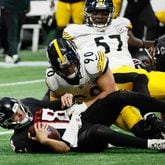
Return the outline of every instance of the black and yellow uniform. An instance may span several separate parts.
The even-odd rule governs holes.
[[[147,90],[145,87],[145,83],[144,85],[143,82],[136,81],[137,84],[139,82],[139,85],[141,89],[136,89],[136,91],[138,91],[148,95],[150,94],[151,96],[156,98],[163,99],[165,98],[165,72],[154,71],[148,72],[146,70],[142,69],[137,69],[127,66],[123,66],[121,67],[116,69],[112,71],[115,77],[115,80],[119,89],[122,89],[133,90],[135,81],[134,83],[132,80],[127,80],[128,74],[127,76],[128,73],[144,75],[148,78],[148,88]],[[120,127],[127,130],[131,130],[142,118],[142,116],[137,109],[131,106],[128,106],[124,107],[119,116],[117,119],[116,124]],[[122,74],[122,80],[118,80],[118,76],[121,76],[120,74]],[[146,89],[143,89],[141,88],[145,88]]]

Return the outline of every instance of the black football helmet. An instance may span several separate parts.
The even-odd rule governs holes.
[[[154,55],[156,63],[156,70],[159,71],[163,71],[164,73],[165,69],[165,40],[162,40],[160,43],[159,41],[155,47]]]
[[[156,69],[155,66],[155,61],[153,57],[152,57],[147,49],[140,48],[136,53],[137,54],[133,55],[133,61],[135,65],[135,67],[139,69],[140,68],[144,69],[148,71],[154,70]]]
[[[18,129],[23,127],[29,124],[30,124],[33,119],[31,112],[30,112],[26,106],[25,106],[19,101],[13,98],[5,97],[4,97],[0,99],[0,126],[4,128],[11,129]],[[18,105],[20,109],[24,112],[25,116],[25,117],[22,121],[18,122],[13,121],[12,118],[16,112],[16,111],[18,107]]]
[[[84,10],[85,14],[86,24],[89,26],[95,26],[93,27],[103,28],[107,26],[111,23],[111,20],[113,16],[114,8],[112,0],[86,0]],[[96,12],[98,11],[108,11],[109,13],[108,18],[107,16],[107,20],[104,24],[100,25],[102,24],[98,24],[94,23],[93,18],[92,20],[91,14],[92,12]]]
[[[67,81],[67,82],[71,84],[77,81],[76,80],[77,78],[79,82],[80,68],[80,66],[79,55],[73,42],[74,41],[69,41],[62,38],[60,38],[53,40],[49,45],[47,50],[47,54],[48,60],[50,63],[55,73],[56,73]],[[67,72],[68,68],[72,65],[74,65],[74,69],[72,74],[70,75],[67,74]]]

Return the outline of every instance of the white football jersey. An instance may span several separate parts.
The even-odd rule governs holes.
[[[111,24],[107,27],[101,30],[99,28],[91,27],[88,26],[84,24],[85,25],[72,24],[68,25],[64,30],[63,36],[65,39],[72,40],[74,41],[78,49],[82,49],[87,48],[92,49],[90,48],[104,50],[107,55],[109,59],[109,64],[111,69],[114,69],[123,65],[128,65],[134,67],[134,63],[133,63],[131,55],[128,49],[128,27],[131,27],[131,22],[127,19],[122,17],[118,17],[118,18],[112,20]]]
[[[69,84],[66,80],[55,73],[54,72],[52,68],[50,66],[46,71],[46,82],[50,90],[55,91],[57,95],[59,97],[65,93],[71,93],[76,97],[81,97],[86,100],[90,99],[98,94],[99,91],[96,86],[96,80],[100,74],[104,73],[108,67],[108,59],[105,54],[105,53],[101,51],[95,52],[97,51],[86,51],[82,50],[84,51],[79,51],[80,59],[80,70],[81,78],[78,85],[73,85]]]

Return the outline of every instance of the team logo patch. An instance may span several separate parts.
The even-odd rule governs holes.
[[[125,32],[126,30],[127,32],[127,28],[123,28],[122,26],[116,26],[116,29],[119,34],[120,32],[120,34]]]

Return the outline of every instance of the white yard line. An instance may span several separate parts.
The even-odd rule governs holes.
[[[13,133],[13,130],[9,130],[11,131],[6,131],[0,132],[0,135],[10,134]]]
[[[44,79],[40,79],[38,80],[24,81],[20,82],[6,83],[1,83],[0,86],[1,87],[13,86],[20,85],[31,84],[43,82],[46,81]]]
[[[48,66],[48,62],[46,61],[22,61],[16,64],[8,64],[4,62],[0,62],[0,67],[7,68],[18,67],[20,67],[31,66],[29,67],[34,66],[38,66],[36,67],[41,66]]]

